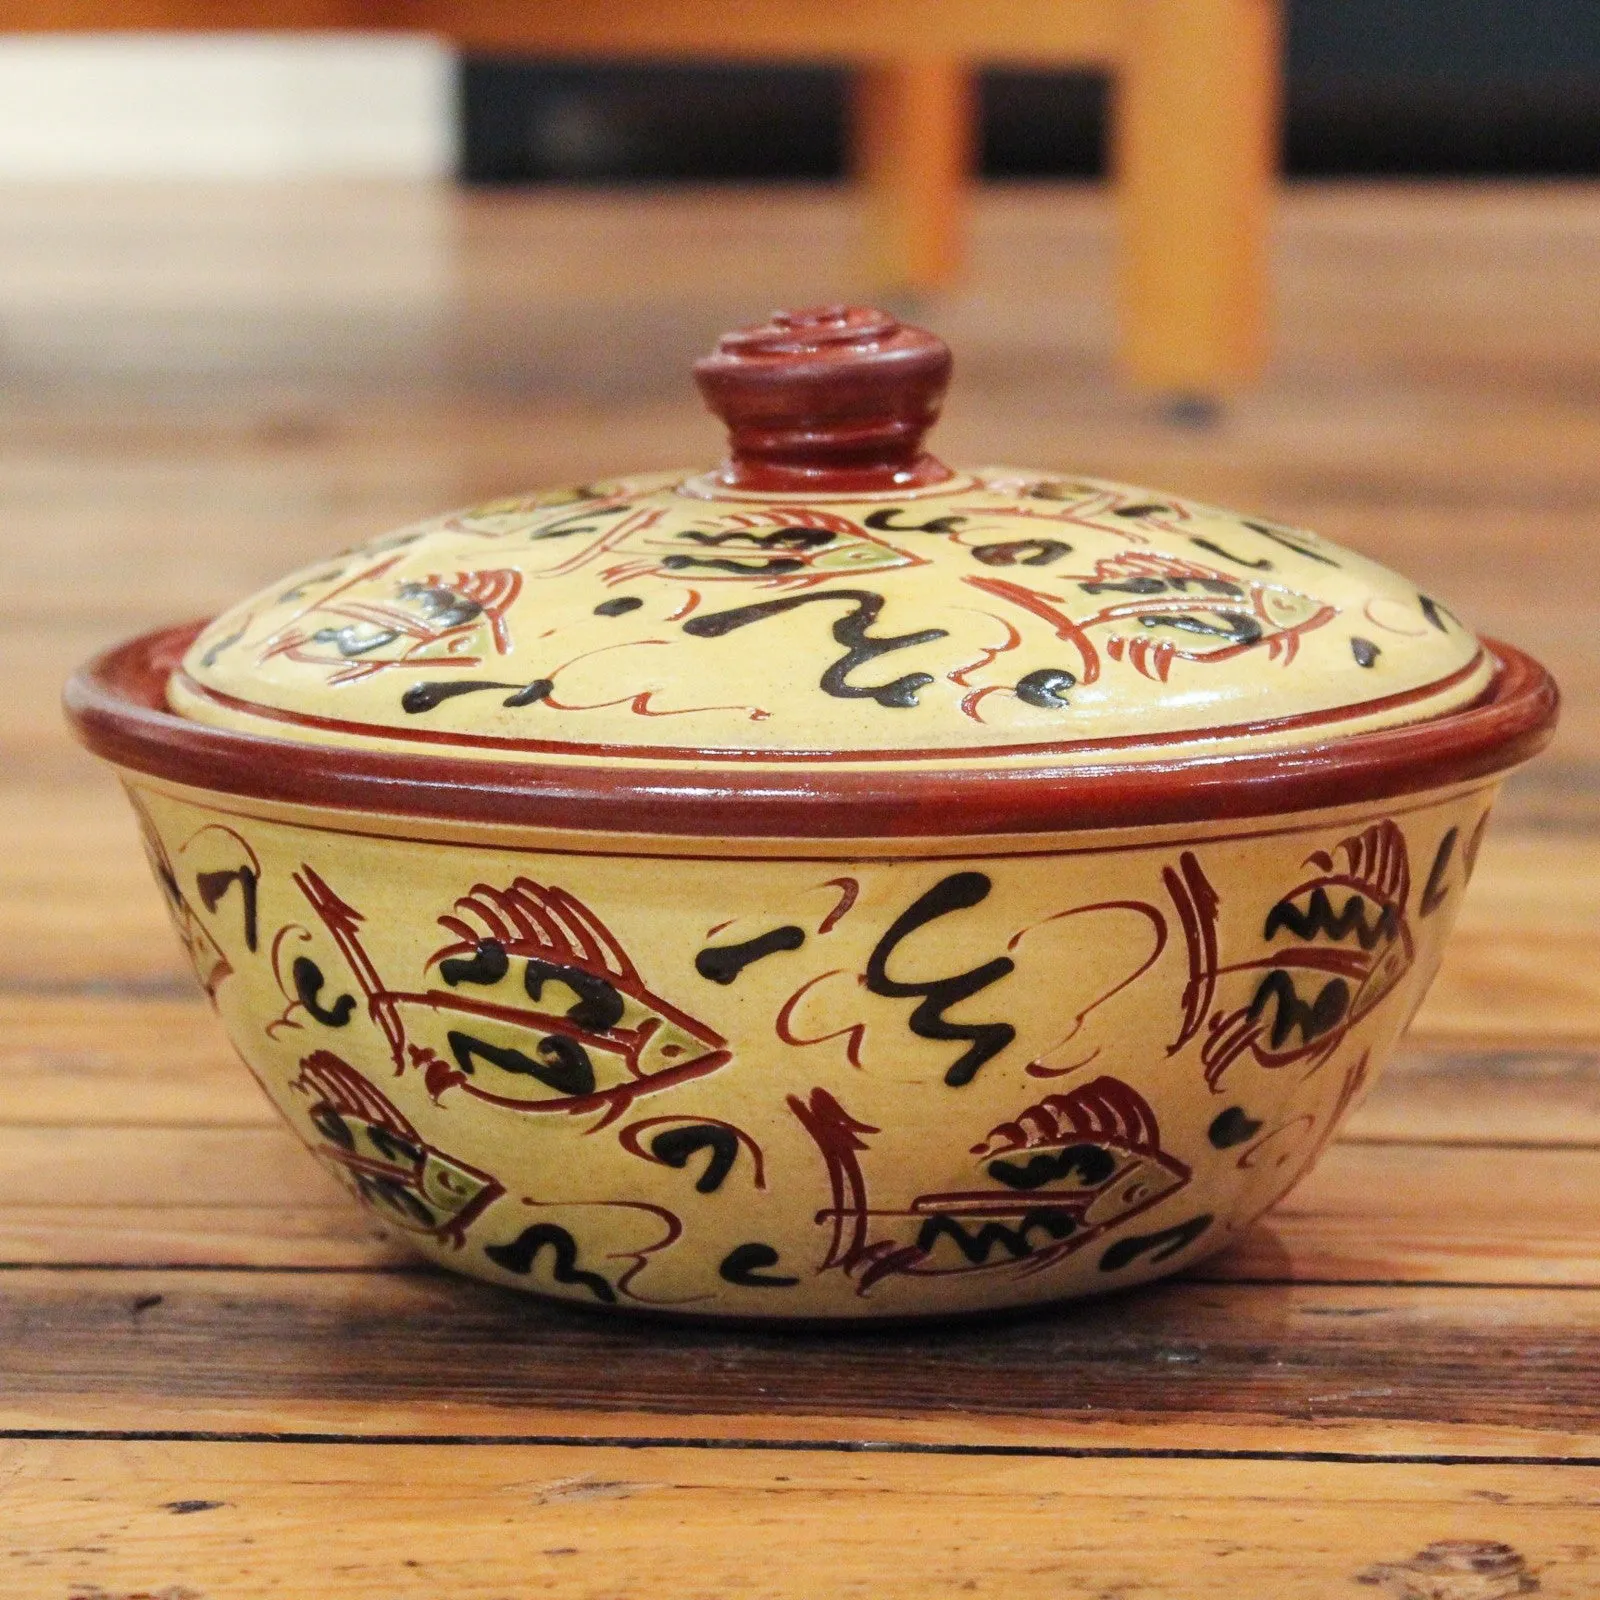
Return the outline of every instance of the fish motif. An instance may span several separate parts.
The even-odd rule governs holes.
[[[395,1226],[461,1247],[467,1228],[505,1190],[491,1175],[447,1155],[427,1143],[389,1100],[353,1067],[330,1051],[320,1050],[305,1057],[291,1088],[312,1098],[307,1115],[320,1138],[316,1150],[343,1184]]]
[[[451,937],[426,962],[443,986],[388,997],[405,1017],[411,1063],[424,1071],[429,1092],[436,1098],[451,1088],[498,1105],[531,1112],[603,1110],[602,1127],[621,1114],[635,1099],[716,1070],[731,1058],[722,1035],[651,991],[622,945],[600,919],[568,891],[520,877],[504,888],[479,883],[438,922]],[[444,1035],[431,1044],[414,1042],[429,1028]]]
[[[258,659],[263,663],[278,656],[302,663],[330,668],[328,684],[352,683],[394,667],[477,667],[487,651],[504,656],[512,649],[507,614],[521,590],[522,573],[514,568],[483,569],[394,581],[385,593],[372,592],[392,569],[394,557],[343,582],[313,602],[267,641]]]
[[[665,529],[659,512],[644,512],[624,518],[549,574],[561,575],[604,558],[606,582],[616,585],[640,578],[670,578],[701,583],[759,580],[782,587],[827,579],[925,564],[924,559],[890,544],[850,517],[816,508],[776,507],[708,514],[700,527]]]
[[[980,1172],[970,1188],[921,1194],[901,1209],[872,1207],[859,1159],[875,1129],[854,1120],[826,1091],[816,1089],[808,1103],[791,1096],[790,1107],[819,1147],[828,1170],[836,1204],[817,1218],[834,1226],[834,1240],[822,1270],[835,1266],[856,1280],[859,1294],[890,1275],[947,1276],[1006,1270],[1024,1278],[1043,1271],[1186,1186],[1192,1169],[1164,1151],[1155,1114],[1140,1094],[1118,1079],[1102,1075],[1066,1093],[1050,1095],[994,1129],[971,1150]],[[871,1237],[875,1225],[895,1220],[915,1227],[913,1238]]]
[[[1079,653],[1077,681],[1089,685],[1099,677],[1101,648],[1090,636],[1095,630],[1110,630],[1102,648],[1107,659],[1125,661],[1144,677],[1166,682],[1176,661],[1215,665],[1257,648],[1285,666],[1295,658],[1301,637],[1335,618],[1338,609],[1281,584],[1237,577],[1178,557],[1137,548],[1098,560],[1090,572],[1051,574],[1054,587],[1070,586],[1083,596],[1110,600],[1088,615],[1071,614],[1066,597],[1001,578],[969,574],[966,583],[1044,620]]]
[[[1307,858],[1310,874],[1278,900],[1266,914],[1262,936],[1270,946],[1287,935],[1289,942],[1256,959],[1219,968],[1219,973],[1248,972],[1261,974],[1247,1004],[1212,1017],[1202,1055],[1207,1081],[1214,1089],[1232,1062],[1247,1053],[1263,1068],[1276,1069],[1302,1062],[1312,1071],[1326,1062],[1350,1031],[1394,991],[1414,963],[1415,949],[1407,914],[1411,877],[1405,835],[1388,819]]]

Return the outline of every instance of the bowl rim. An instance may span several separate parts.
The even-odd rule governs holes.
[[[704,837],[866,838],[974,836],[1063,832],[1262,817],[1398,797],[1500,774],[1538,754],[1553,734],[1560,706],[1557,685],[1541,663],[1510,645],[1483,639],[1497,670],[1483,694],[1466,706],[1428,719],[1259,751],[1178,755],[1064,767],[981,765],[874,770],[825,764],[651,766],[634,759],[581,764],[501,760],[285,739],[188,720],[167,708],[166,687],[205,619],[154,630],[114,646],[78,668],[64,689],[65,712],[83,745],[120,768],[193,788],[304,807],[574,831]]]

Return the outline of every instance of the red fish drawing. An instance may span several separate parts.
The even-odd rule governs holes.
[[[1154,1113],[1141,1095],[1120,1080],[1103,1075],[1065,1093],[1048,1096],[997,1128],[973,1148],[980,1179],[968,1188],[922,1194],[902,1208],[873,1207],[859,1160],[877,1129],[853,1119],[827,1091],[815,1088],[808,1102],[792,1096],[788,1104],[819,1148],[827,1168],[835,1203],[817,1216],[834,1231],[823,1269],[837,1268],[856,1279],[859,1294],[890,1275],[944,1276],[1008,1270],[1023,1278],[1043,1271],[1186,1186],[1192,1170],[1164,1151]],[[901,1237],[872,1237],[879,1225],[897,1223]]]
[[[439,921],[452,938],[426,962],[444,986],[388,996],[405,1018],[412,1064],[422,1067],[435,1098],[451,1088],[493,1103],[529,1112],[604,1110],[601,1127],[621,1114],[635,1099],[713,1071],[731,1059],[723,1036],[653,992],[615,936],[593,912],[568,891],[519,877],[503,889],[479,883]],[[415,1042],[418,1031],[443,1024],[442,1049]]]
[[[331,684],[351,683],[395,667],[478,667],[487,649],[504,656],[512,649],[507,614],[522,588],[522,572],[511,568],[473,570],[394,581],[385,592],[373,592],[395,563],[393,556],[322,595],[268,641],[259,658],[264,662],[276,656],[333,669],[326,680]]]
[[[1187,560],[1152,551],[1134,550],[1101,559],[1090,572],[1051,574],[1052,588],[1070,586],[1082,595],[1111,601],[1086,615],[1071,614],[1067,597],[1002,578],[969,574],[966,583],[1046,621],[1079,655],[1078,682],[1095,683],[1101,670],[1100,651],[1090,634],[1103,631],[1105,657],[1126,662],[1145,677],[1166,682],[1176,661],[1215,665],[1257,648],[1286,665],[1294,659],[1301,637],[1336,617],[1336,608],[1282,585],[1243,579]]]
[[[1313,1071],[1329,1059],[1346,1036],[1393,991],[1414,964],[1415,948],[1407,912],[1411,878],[1405,835],[1387,819],[1306,858],[1307,876],[1281,896],[1268,910],[1263,927],[1266,955],[1192,974],[1199,990],[1209,996],[1218,977],[1231,973],[1261,974],[1247,1004],[1211,1015],[1202,1054],[1207,1081],[1214,1089],[1232,1063],[1246,1053],[1264,1068],[1277,1069],[1301,1062]]]
[[[317,1152],[347,1187],[395,1226],[461,1247],[467,1227],[505,1190],[491,1175],[447,1155],[425,1141],[389,1100],[354,1068],[330,1051],[318,1050],[302,1060],[300,1073],[290,1086],[313,1099],[308,1114],[320,1138]]]
[[[693,527],[667,523],[659,511],[634,512],[543,575],[561,575],[605,558],[604,577],[613,584],[646,577],[679,579],[696,583],[760,580],[779,587],[924,564],[924,558],[899,549],[851,518],[822,508],[780,507],[710,512]]]

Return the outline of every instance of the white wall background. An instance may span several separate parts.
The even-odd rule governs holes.
[[[457,146],[453,52],[439,41],[418,36],[339,34],[123,34],[0,37],[0,180],[159,178],[442,177],[454,172]]]

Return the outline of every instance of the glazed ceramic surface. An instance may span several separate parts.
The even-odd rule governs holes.
[[[677,473],[580,487],[465,510],[379,540],[224,613],[195,640],[169,690],[174,709],[195,720],[341,744],[357,740],[496,757],[520,750],[552,759],[814,758],[1057,763],[1161,756],[1182,740],[1220,751],[1407,721],[1472,702],[1493,671],[1477,639],[1441,605],[1371,561],[1299,531],[1127,486],[990,468],[902,497],[789,501],[720,488],[710,474]]]
[[[237,1048],[292,1126],[349,1190],[429,1256],[474,1275],[595,1303],[767,1316],[907,1315],[1013,1305],[1135,1283],[1220,1249],[1300,1178],[1370,1082],[1432,979],[1488,816],[1488,787],[1271,824],[830,850],[800,840],[745,848],[360,822],[335,814],[263,815],[138,782],[131,787],[179,933]]]
[[[825,310],[731,337],[699,373],[735,444],[723,469],[588,484],[452,513],[308,569],[208,623],[139,640],[88,668],[68,693],[82,737],[121,767],[180,938],[239,1052],[288,1121],[352,1195],[425,1254],[476,1276],[600,1306],[797,1319],[916,1316],[1022,1305],[1142,1282],[1222,1248],[1303,1176],[1372,1080],[1427,989],[1470,876],[1498,782],[1549,736],[1556,694],[1537,663],[1479,640],[1443,605],[1382,568],[1302,531],[1104,482],[1007,469],[953,473],[920,449],[949,365],[942,345],[877,313]]]

